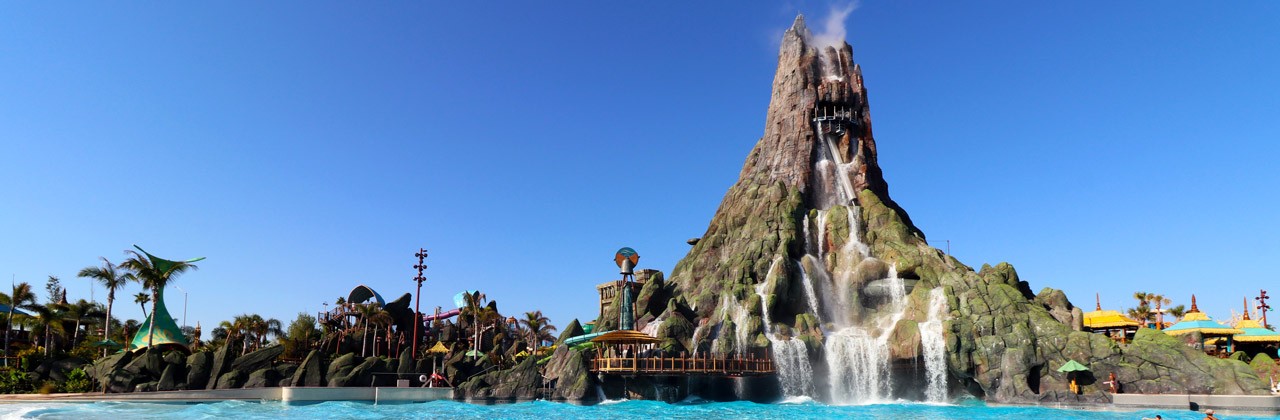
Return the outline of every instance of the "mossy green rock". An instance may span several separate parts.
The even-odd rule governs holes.
[[[636,299],[636,318],[638,319],[646,315],[657,316],[665,310],[667,301],[669,297],[665,290],[664,274],[660,271],[654,270],[643,270],[636,276],[637,282],[643,278],[644,283]]]
[[[578,319],[574,318],[569,324],[565,326],[555,343],[557,345],[563,343],[566,339],[585,334],[585,333]]]
[[[692,353],[691,348],[692,344],[690,339],[693,335],[694,326],[681,314],[677,311],[667,311],[665,317],[657,332],[657,337],[664,340],[661,344],[661,348],[669,354]]]
[[[546,377],[554,389],[552,398],[573,401],[582,401],[594,398],[595,380],[589,371],[588,356],[582,351],[574,350],[567,347],[558,347],[545,368]]]
[[[534,358],[527,358],[510,369],[486,373],[470,379],[456,389],[465,400],[491,401],[500,401],[507,402],[534,399],[536,390],[541,386],[541,376]]]

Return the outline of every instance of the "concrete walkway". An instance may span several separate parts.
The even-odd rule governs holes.
[[[1280,396],[1274,395],[1216,395],[1194,394],[1112,394],[1113,400],[1112,405],[1117,409],[1144,409],[1148,408],[1180,410],[1202,411],[1206,409],[1212,409],[1218,411],[1255,414],[1280,414]]]
[[[400,403],[451,400],[453,396],[453,388],[340,387],[277,387],[269,388],[144,392],[103,394],[99,393],[52,394],[12,394],[0,395],[0,403],[59,402],[94,402],[105,401],[169,403],[193,403],[235,400],[254,401],[280,401],[286,403],[316,403],[326,401],[359,401],[377,403]]]

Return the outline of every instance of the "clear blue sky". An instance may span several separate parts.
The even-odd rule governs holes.
[[[622,245],[639,250],[642,266],[669,271],[689,249],[683,240],[700,235],[762,130],[780,34],[800,11],[817,27],[831,3],[719,2],[575,2],[553,7],[526,2],[397,2],[372,5],[345,2],[93,3],[6,2],[0,9],[0,273],[42,288],[46,275],[61,276],[73,299],[89,297],[88,281],[73,276],[103,255],[117,262],[132,243],[169,258],[209,257],[176,283],[190,293],[188,320],[207,327],[244,311],[289,321],[300,311],[315,312],[363,282],[390,298],[411,291],[415,250],[430,249],[422,307],[446,306],[460,289],[484,290],[508,314],[541,308],[558,325],[595,316],[595,284],[617,276],[610,257]],[[1276,288],[1280,236],[1275,158],[1280,152],[1280,3],[1240,2],[1221,9],[1198,2],[1087,3],[867,1],[846,19],[856,59],[864,69],[882,164],[893,195],[934,242],[972,266],[1009,260],[1033,287],[1062,287],[1076,304],[1090,308],[1096,291],[1108,307],[1130,306],[1134,290],[1162,292],[1185,304],[1194,291],[1210,316],[1225,317],[1260,288]],[[131,298],[122,298],[116,316],[141,318]],[[182,293],[170,288],[168,306],[181,317]]]

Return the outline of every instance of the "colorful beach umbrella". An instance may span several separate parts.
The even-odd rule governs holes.
[[[449,349],[445,346],[444,346],[442,342],[438,341],[435,345],[428,349],[427,352],[433,354],[444,354],[449,352]]]
[[[123,347],[122,345],[110,339],[105,339],[107,340],[103,340],[96,342],[92,343],[91,346],[98,347],[103,347],[111,349],[118,349]]]
[[[1078,362],[1074,360],[1070,360],[1056,371],[1067,373],[1071,372],[1090,371],[1087,367]]]

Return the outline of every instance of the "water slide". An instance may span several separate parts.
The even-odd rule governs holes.
[[[429,315],[425,314],[423,316],[423,321],[434,321],[438,319],[442,319],[441,320],[453,317],[459,315],[461,311],[460,309],[453,309],[453,310],[442,312],[438,315],[432,314]]]
[[[564,345],[569,346],[573,346],[612,331],[604,331],[600,332],[576,336],[569,338],[564,341]]]

